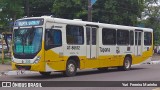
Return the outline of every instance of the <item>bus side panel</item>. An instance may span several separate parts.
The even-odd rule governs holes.
[[[143,42],[142,55],[143,56],[133,56],[133,60],[132,64],[144,63],[152,61],[151,60],[151,58],[153,54],[153,32],[152,34],[152,44],[150,45],[144,45],[144,34],[143,36],[143,40],[142,38]]]
[[[66,62],[63,58],[63,56],[61,56],[61,52],[58,51],[62,50],[62,47],[57,47],[59,48],[56,48],[49,50],[46,51],[45,54],[46,55],[45,58],[46,65],[48,65],[48,67],[46,67],[46,71],[56,71],[65,70],[65,64]],[[60,53],[57,53],[58,52]]]
[[[84,69],[86,67],[84,66],[86,62],[85,63],[86,59],[86,55],[85,57],[86,52],[85,51],[86,47],[83,45],[64,45],[64,60],[67,62],[68,61],[70,57],[78,57],[79,58],[80,68],[80,69]],[[74,48],[79,48],[77,50],[75,49],[71,49]]]
[[[141,63],[150,62],[151,58],[153,54],[153,46],[147,46],[147,48],[144,48],[142,55],[143,56],[135,56],[134,54],[132,64],[136,64]],[[148,47],[148,51],[147,49]],[[147,59],[148,61],[146,61]],[[149,59],[150,60],[148,60],[148,59]]]
[[[107,45],[103,45],[99,47],[100,60],[101,58],[102,60],[101,64],[102,63],[101,65],[106,67],[110,66],[108,67],[113,66],[118,66],[119,64],[119,59],[116,59],[117,56],[115,55],[116,51],[116,46],[112,45],[114,46]]]
[[[67,25],[65,25],[65,28],[63,30],[63,38],[62,36],[63,40],[63,50],[64,60],[66,61],[65,68],[67,63],[67,60],[68,62],[69,58],[74,57],[78,57],[79,61],[78,61],[80,64],[80,69],[84,69],[84,66],[86,58],[85,55],[86,57],[86,49],[85,40],[86,36],[85,38],[86,32],[85,34],[85,28],[83,26],[75,25],[75,28],[77,26],[84,28],[82,29],[83,31],[81,32],[77,32],[80,31],[75,29],[73,33],[71,34],[77,33],[81,33],[83,32],[82,37],[85,37],[83,38],[80,37],[82,36],[76,37],[75,35],[74,39],[71,35],[68,35],[68,38],[66,34],[68,34],[68,32],[66,32],[72,28],[68,29],[67,29]],[[78,38],[79,41],[77,42],[82,42],[83,40],[83,44],[71,44],[69,43],[73,43],[75,42],[75,38]],[[70,27],[74,26],[74,25],[69,24],[68,27]],[[67,41],[68,39],[68,43]]]
[[[64,57],[63,49],[64,51],[63,47],[63,43],[64,41],[63,40],[66,38],[63,38],[64,34],[64,32],[63,32],[65,28],[64,24],[54,23],[48,22],[49,26],[47,27],[46,25],[46,28],[48,28],[52,29],[50,28],[61,31],[62,36],[62,46],[52,48],[48,50],[45,50],[45,57],[46,67],[46,71],[64,71],[65,69],[66,61],[63,59]]]
[[[118,45],[116,49],[116,53],[117,53],[115,57],[118,61],[119,59],[119,65],[117,66],[123,66],[124,60],[127,55],[131,56],[132,62],[133,60],[134,50],[134,46],[133,45],[129,46],[131,45]]]

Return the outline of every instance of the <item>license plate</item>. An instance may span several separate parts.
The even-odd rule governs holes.
[[[29,64],[30,64],[30,60],[25,60],[26,62],[24,63]]]

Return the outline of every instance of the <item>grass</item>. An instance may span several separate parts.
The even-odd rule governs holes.
[[[11,58],[7,58],[9,57],[5,58],[4,59],[4,64],[9,64],[11,62]],[[2,64],[2,58],[0,58],[0,64]]]
[[[10,64],[11,61],[10,54],[4,51],[4,64]],[[0,64],[2,64],[2,53],[0,53]]]

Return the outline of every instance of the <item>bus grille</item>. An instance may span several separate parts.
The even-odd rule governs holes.
[[[16,65],[16,68],[20,70],[30,70],[31,68],[31,66],[26,66]]]

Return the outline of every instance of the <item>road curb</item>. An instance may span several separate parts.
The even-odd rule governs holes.
[[[153,60],[155,61],[152,61],[148,64],[160,64],[160,60]]]
[[[14,71],[0,71],[0,76],[4,76],[13,75],[21,75],[26,74],[24,75],[29,74],[33,74],[38,72],[30,71],[26,71],[20,70],[16,70]]]

